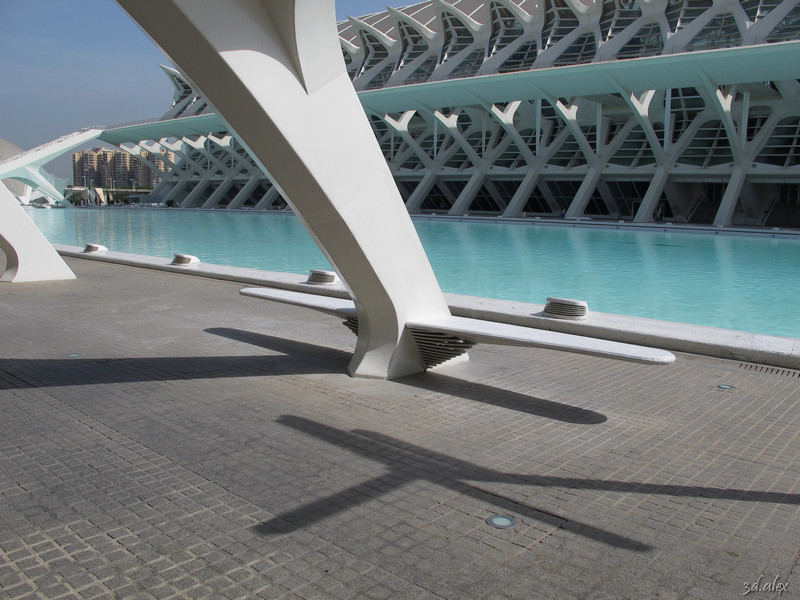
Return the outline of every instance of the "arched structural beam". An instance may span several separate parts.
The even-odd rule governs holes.
[[[26,282],[74,279],[74,274],[31,220],[5,185],[0,182],[0,249],[6,258],[6,268],[0,275],[0,282]],[[43,172],[42,166],[61,154],[98,137],[101,131],[93,129],[68,135],[0,162],[0,179],[17,179],[55,199],[64,199],[61,191],[56,189]]]
[[[0,273],[0,282],[25,282],[66,280],[75,278],[73,273],[18,203],[9,190],[0,181],[0,249],[6,258],[6,270]]]
[[[249,152],[271,176],[346,283],[355,302],[260,290],[244,294],[301,305],[340,315],[359,338],[349,369],[352,375],[389,378],[417,372],[460,356],[475,342],[518,343],[654,363],[671,363],[675,357],[668,352],[572,336],[560,337],[534,330],[452,317],[347,72],[338,47],[333,0],[243,0],[199,4],[194,0],[117,0],[188,76],[188,80],[212,103]]]
[[[284,198],[290,199],[296,211],[355,297],[359,326],[357,347],[349,369],[352,375],[390,378],[424,370],[424,365],[405,323],[450,315],[447,305],[348,76],[339,47],[333,1],[295,0],[276,1],[238,0],[222,3],[197,3],[192,0],[119,0],[120,5],[135,19],[216,108],[250,152],[273,177]]]
[[[0,162],[0,179],[10,178],[21,181],[51,198],[60,201],[64,199],[62,191],[55,188],[49,178],[43,174],[42,167],[49,162],[67,152],[77,147],[100,137],[103,132],[99,129],[89,129],[67,135],[12,157]]]

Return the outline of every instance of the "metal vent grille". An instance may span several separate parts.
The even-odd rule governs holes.
[[[588,305],[585,301],[552,297],[548,297],[544,312],[546,316],[563,319],[579,320],[586,319],[588,312]]]
[[[800,371],[775,367],[772,367],[750,363],[740,363],[738,369],[753,372],[757,372],[788,377],[796,379],[800,379]]]
[[[455,336],[439,332],[417,329],[409,327],[410,332],[420,354],[426,369],[432,368],[466,352],[475,345],[475,342],[464,340]],[[353,316],[346,319],[343,324],[357,336],[359,331],[358,317]]]
[[[409,327],[409,330],[417,346],[419,352],[422,358],[426,369],[431,368],[459,355],[463,354],[475,345],[474,342],[463,340],[455,336],[443,333],[417,329]]]

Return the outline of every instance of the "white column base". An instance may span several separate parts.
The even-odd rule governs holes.
[[[6,268],[0,277],[1,282],[37,282],[76,279],[74,274],[17,202],[9,190],[0,181],[0,249],[6,256]]]

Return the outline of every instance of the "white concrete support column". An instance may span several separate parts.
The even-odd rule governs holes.
[[[167,172],[159,168],[154,161],[148,159],[143,156],[143,152],[149,152],[154,155],[160,157],[167,162],[164,157],[162,157],[157,149],[149,148],[145,147],[146,141],[143,140],[138,143],[122,143],[119,147],[135,157],[137,161],[141,162],[161,177],[165,176]]]
[[[589,142],[580,127],[578,120],[578,105],[574,101],[568,105],[564,104],[561,100],[549,99],[552,105],[558,112],[565,122],[566,128],[570,130],[575,140],[586,159],[590,169],[599,167],[599,162],[596,151]]]
[[[241,208],[255,190],[259,183],[259,178],[254,176],[247,180],[245,184],[230,203],[227,208],[233,209],[237,209]]]
[[[769,195],[763,193],[763,187],[755,185],[745,178],[739,197],[739,201],[744,211],[744,221],[740,224],[749,225],[763,225],[763,217],[768,214],[771,204]]]
[[[181,207],[186,208],[193,208],[197,199],[206,188],[209,182],[209,178],[205,177],[199,180],[191,191],[181,202]]]
[[[741,164],[736,164],[733,169],[730,178],[714,220],[713,225],[717,227],[723,227],[732,225],[732,218],[746,179],[747,171]]]
[[[619,219],[621,215],[618,202],[609,188],[608,183],[602,179],[598,179],[597,190],[610,213],[613,218]]]
[[[160,145],[173,153],[177,157],[181,159],[174,162],[172,171],[166,174],[161,183],[153,190],[153,194],[161,194],[165,188],[168,192],[163,196],[162,202],[176,201],[179,205],[184,200],[176,197],[185,190],[186,185],[190,178],[189,174],[185,171],[180,171],[179,166],[185,165],[194,167],[193,162],[189,158],[185,150],[187,146],[183,140],[171,142],[165,139],[160,139]]]
[[[495,105],[491,105],[490,112],[498,121],[505,131],[511,143],[515,145],[528,166],[525,176],[503,212],[503,217],[520,217],[526,204],[538,182],[541,171],[546,161],[546,151],[541,155],[534,154],[520,134],[514,124],[514,117],[522,104],[521,100],[509,103],[504,110]],[[536,100],[536,109],[536,145],[538,153],[539,141],[539,128],[541,124],[541,100]]]
[[[520,185],[512,198],[503,214],[504,217],[520,217],[525,206],[538,182],[540,169],[532,169],[528,170]]]
[[[74,279],[75,276],[63,260],[28,216],[5,185],[0,181],[0,249],[6,257],[6,270],[0,274],[0,282],[27,282],[65,280]]]
[[[214,171],[220,170],[224,172],[227,170],[227,166],[214,155],[211,148],[217,144],[210,136],[204,136],[195,141],[190,140],[185,138],[188,146],[200,154],[205,160],[206,164],[202,165],[200,160],[195,161],[200,173],[206,172],[209,176],[216,172]]]
[[[469,211],[470,207],[481,188],[486,184],[486,176],[490,168],[515,139],[507,133],[509,128],[513,129],[513,123],[508,126],[501,120],[500,128],[493,131],[487,129],[487,121],[491,115],[498,120],[498,115],[494,112],[496,108],[493,104],[484,108],[482,114],[483,142],[480,157],[475,164],[475,168],[473,174],[451,209],[448,214],[453,215],[462,215]],[[494,143],[501,132],[506,134],[504,139],[498,143]],[[459,137],[453,136],[458,143],[464,137],[459,134]],[[507,208],[498,202],[498,206],[502,212]]]
[[[590,199],[598,184],[603,165],[599,159],[595,150],[589,142],[578,124],[578,106],[574,101],[567,105],[560,100],[552,99],[548,100],[563,118],[567,129],[571,132],[581,151],[585,156],[588,166],[586,174],[580,186],[566,212],[566,217],[573,218],[582,216]]]
[[[360,325],[357,345],[349,369],[352,375],[388,378],[421,371],[425,368],[405,323],[449,315],[448,308],[406,209],[348,76],[339,45],[333,1],[303,0],[232,0],[218,3],[189,0],[118,0],[121,5],[133,16],[217,109],[254,158],[266,168],[352,292]]]
[[[206,209],[213,209],[222,198],[226,194],[233,183],[233,178],[230,175],[223,180],[221,180],[219,185],[207,200],[203,204],[201,208]]]
[[[540,177],[540,181],[538,185],[538,188],[546,202],[553,212],[554,213],[560,213],[560,206],[558,201],[552,191],[552,187],[547,182]]]
[[[172,163],[174,173],[178,168],[184,164],[191,164],[194,168],[194,163],[189,158],[189,146],[184,139],[177,140],[173,142],[170,142],[166,139],[161,139],[159,143],[163,147],[172,152],[178,160]]]
[[[497,182],[498,181],[486,178],[484,181],[485,188],[499,209],[499,213],[501,216],[508,206],[508,202],[504,196],[502,191],[498,189]]]
[[[533,165],[536,161],[536,157],[520,134],[514,124],[514,118],[522,103],[520,100],[509,103],[503,110],[496,105],[485,107],[489,112],[497,121],[505,131],[511,143],[515,145],[521,155],[529,165]]]
[[[273,204],[278,198],[281,195],[277,188],[273,185],[264,194],[257,202],[255,206],[255,210],[271,210]]]
[[[187,181],[185,178],[180,178],[176,181],[169,179],[166,183],[172,183],[172,186],[164,197],[163,200],[164,203],[174,199],[183,189],[184,191]],[[163,185],[165,182],[162,181]]]
[[[672,88],[667,88],[665,92],[664,111],[664,126],[662,147],[665,152],[670,150],[672,133],[671,127],[672,127]],[[651,143],[655,148],[658,145]]]
[[[457,216],[465,214],[483,182],[489,165],[488,161],[483,157],[486,153],[486,111],[481,113],[482,145],[479,153],[471,145],[463,134],[458,129],[458,115],[455,111],[447,117],[437,110],[434,114],[434,164],[441,165],[438,154],[442,154],[448,151],[436,152],[439,145],[438,138],[438,130],[445,129],[452,140],[451,150],[457,147],[463,150],[473,166],[472,175],[464,188],[453,201],[448,214],[452,216]],[[444,195],[449,195],[447,190],[443,189]]]
[[[573,218],[582,216],[591,197],[596,188],[600,178],[600,171],[593,167],[589,167],[585,177],[566,213],[566,217]]]
[[[665,165],[661,164],[657,168],[646,193],[633,220],[636,223],[646,223],[653,222],[653,215],[665,189],[669,175],[671,165]]]
[[[461,216],[468,212],[469,208],[484,182],[488,168],[487,162],[481,159],[481,163],[474,170],[472,175],[467,183],[448,212],[449,216]]]
[[[176,184],[170,180],[162,179],[162,181],[152,190],[151,195],[160,198],[162,203],[166,203],[168,198],[172,193]]]
[[[399,120],[395,120],[387,115],[383,116],[385,121],[407,145],[409,150],[417,157],[425,168],[423,178],[414,190],[406,203],[407,213],[419,213],[421,206],[427,197],[436,181],[436,175],[440,169],[442,163],[440,157],[435,161],[423,150],[417,141],[408,130],[408,125],[417,111],[411,110],[403,113]]]
[[[412,214],[419,212],[422,205],[425,200],[430,193],[436,181],[436,172],[432,169],[427,169],[423,177],[410,196],[406,204],[407,211]]]

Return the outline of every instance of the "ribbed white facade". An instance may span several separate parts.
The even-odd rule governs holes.
[[[345,62],[409,212],[530,218],[560,216],[634,222],[665,221],[723,226],[800,227],[800,59],[792,50],[800,32],[800,2],[785,0],[680,0],[584,2],[580,0],[514,1],[434,0],[338,24]],[[183,207],[282,210],[287,204],[238,141],[225,130],[204,134],[167,138],[146,144],[151,151],[160,146],[176,153],[176,164],[153,193],[160,202]],[[211,113],[214,109],[174,71],[167,70],[176,87],[175,100],[165,119]],[[764,72],[783,74],[767,80],[746,58],[767,47],[784,48],[791,64],[764,64]],[[563,90],[580,90],[583,77],[590,92],[565,95]]]

